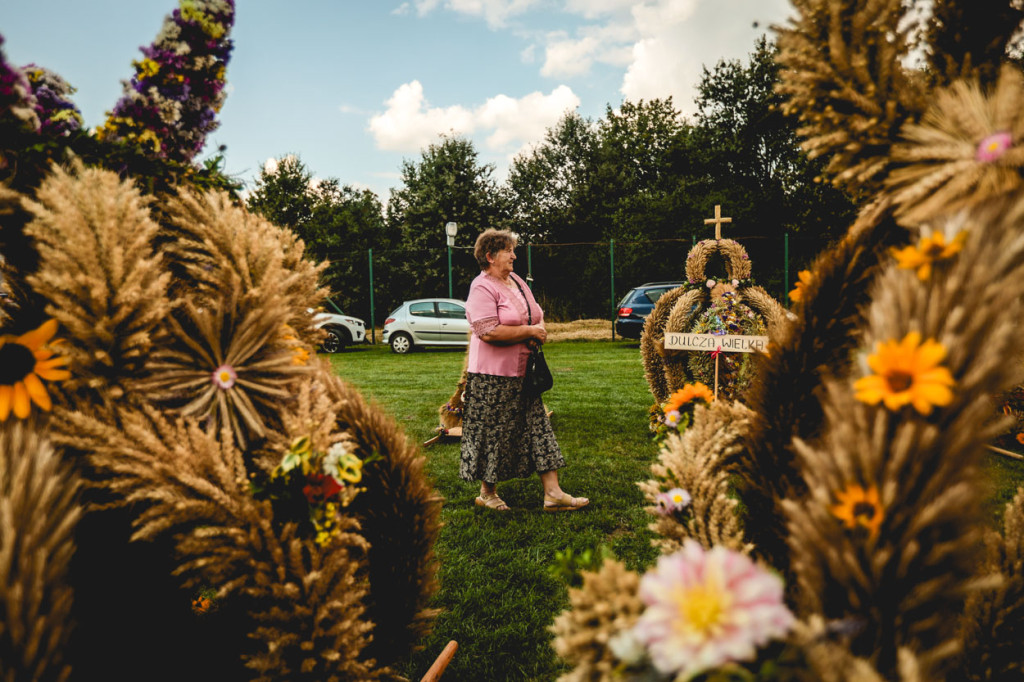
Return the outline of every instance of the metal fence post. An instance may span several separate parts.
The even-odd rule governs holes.
[[[532,291],[533,278],[532,273],[532,245],[528,243],[527,246],[527,263],[528,271],[526,280]]]
[[[450,245],[447,247],[448,267],[448,298],[453,298],[452,266],[452,248]]]
[[[371,345],[376,343],[375,337],[374,306],[374,302],[373,267],[373,263],[372,248],[368,248],[369,270],[369,282],[370,304],[370,316],[371,338]]]
[[[611,290],[611,307],[613,314],[612,320],[611,335],[613,341],[615,338],[615,300],[614,267],[614,239],[610,239],[609,246],[609,250]]]

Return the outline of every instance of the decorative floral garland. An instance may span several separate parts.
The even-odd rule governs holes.
[[[362,489],[354,486],[362,480],[362,468],[365,462],[354,454],[351,442],[343,441],[334,444],[325,452],[315,451],[309,437],[300,437],[293,442],[262,487],[254,485],[254,493],[257,498],[270,500],[276,508],[275,517],[312,525],[316,542],[322,546],[329,544],[339,531],[338,518],[341,509],[348,506]]]
[[[720,398],[733,399],[748,387],[754,375],[753,355],[745,353],[725,353],[716,359],[713,353],[695,352],[690,354],[688,365],[693,377],[702,382],[714,384],[717,360],[718,368]],[[735,302],[733,292],[729,291],[724,293],[719,303],[713,303],[699,318],[693,328],[693,333],[763,335],[767,333],[763,320],[752,310],[743,304]]]
[[[463,413],[463,406],[453,406],[450,400],[441,408],[446,412],[452,414],[456,416],[461,417]]]

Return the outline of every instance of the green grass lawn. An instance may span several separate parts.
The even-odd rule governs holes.
[[[569,549],[575,555],[604,546],[631,568],[642,569],[655,560],[643,497],[634,483],[650,477],[649,467],[658,453],[648,431],[648,409],[653,400],[645,380],[636,341],[563,341],[544,347],[555,378],[555,388],[544,396],[556,435],[569,465],[559,473],[565,491],[591,498],[591,506],[579,512],[544,514],[538,477],[500,483],[498,492],[514,511],[502,514],[473,506],[480,484],[458,478],[459,443],[438,443],[424,449],[428,471],[445,500],[442,511],[443,526],[436,548],[439,564],[440,590],[432,605],[443,609],[430,636],[402,673],[418,681],[449,640],[456,640],[460,648],[443,676],[444,681],[553,680],[566,670],[552,652],[548,627],[568,603],[565,578],[550,571],[558,553]],[[338,373],[395,418],[412,440],[421,443],[432,437],[439,422],[438,409],[454,392],[463,361],[463,349],[426,350],[399,357],[382,346],[357,346],[329,357]],[[993,512],[997,514],[1024,478],[1023,462],[992,456],[987,463],[994,476]]]

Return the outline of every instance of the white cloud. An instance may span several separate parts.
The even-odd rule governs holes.
[[[519,98],[502,95],[491,97],[478,107],[471,110],[461,106],[443,108],[430,106],[423,93],[423,87],[417,80],[399,87],[387,102],[388,110],[369,119],[369,129],[379,149],[406,152],[416,152],[436,141],[439,134],[453,132],[467,135],[480,134],[485,148],[494,152],[509,152],[542,138],[548,128],[554,125],[567,110],[575,109],[581,102],[568,86],[557,86],[549,95],[536,91]]]
[[[577,76],[589,72],[597,52],[601,46],[595,38],[589,37],[578,39],[569,38],[565,32],[557,32],[549,36],[549,41],[545,51],[545,60],[540,72],[545,77],[563,78]]]
[[[539,4],[541,0],[447,0],[446,6],[453,11],[460,12],[473,16],[481,16],[491,28],[499,28],[504,26],[509,18],[526,12],[534,6]]]
[[[411,151],[419,149],[435,139],[438,134],[448,132],[463,133],[471,131],[474,125],[472,113],[461,105],[444,108],[430,108],[425,100],[421,83],[415,80],[400,86],[386,103],[388,108],[384,113],[371,117],[369,127],[379,149],[397,151]]]
[[[549,96],[536,91],[516,100],[503,94],[492,98],[476,111],[479,128],[493,131],[486,139],[487,148],[498,151],[508,150],[511,145],[519,145],[542,139],[547,129],[554,126],[566,111],[574,109],[580,104],[580,100],[568,86],[562,85],[553,90]]]
[[[491,29],[503,28],[509,18],[524,13],[534,6],[539,4],[542,0],[444,0],[444,8],[450,11],[474,17],[482,18]],[[401,15],[408,14],[413,9],[421,17],[436,9],[442,4],[440,0],[413,0],[413,2],[404,2],[391,13]]]
[[[631,12],[637,29],[642,36],[665,35],[675,32],[679,24],[688,19],[693,15],[697,7],[699,0],[662,0],[658,2],[638,4],[632,8]]]
[[[564,0],[564,10],[587,21],[573,32],[553,31],[545,36],[545,58],[540,73],[546,77],[569,78],[586,76],[597,63],[624,68],[620,92],[625,98],[633,100],[672,97],[677,107],[685,112],[694,110],[692,103],[703,67],[713,68],[721,59],[746,59],[757,36],[766,32],[772,23],[782,23],[791,9],[787,0],[570,0]]]
[[[767,31],[772,23],[782,23],[792,11],[788,0],[560,0],[560,7],[569,17],[563,28],[549,31],[520,53],[524,63],[541,63],[540,74],[553,79],[583,79],[599,65],[621,70],[620,94],[631,101],[672,97],[676,107],[685,114],[694,113],[693,99],[705,65],[709,70],[722,59],[747,59],[756,37]],[[473,109],[458,105],[445,108],[429,106],[418,80],[399,87],[388,101],[386,111],[371,118],[369,126],[379,148],[406,152],[418,151],[444,133],[479,134],[489,149],[500,153],[515,143],[537,142],[566,109],[579,106],[579,99],[568,86],[559,85],[547,96],[538,91],[517,99],[502,94]],[[421,15],[439,8],[484,19],[493,28],[544,3],[540,0],[410,0],[407,4]],[[538,48],[545,50],[541,59]]]
[[[631,63],[625,73],[620,91],[626,99],[633,101],[672,97],[677,109],[689,109],[688,103],[693,99],[692,87],[700,80],[702,66],[700,61],[692,59],[679,59],[679,49],[663,38],[659,37],[642,40],[633,46]]]
[[[440,5],[440,0],[414,0],[412,4],[416,11],[418,16],[422,17]],[[406,2],[398,9],[406,8],[405,11],[408,12],[408,6],[410,3]]]
[[[595,62],[599,62],[619,66],[626,66],[629,62],[631,51],[631,42],[635,37],[635,32],[629,24],[613,23],[603,26],[592,26],[580,28],[578,37],[570,38],[565,31],[550,32],[546,37],[545,60],[540,73],[546,77],[565,78],[586,74]]]
[[[606,15],[627,12],[636,4],[636,0],[566,0],[565,4],[565,8],[569,13],[582,15],[584,18],[593,19]]]

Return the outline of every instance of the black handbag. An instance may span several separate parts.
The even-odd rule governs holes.
[[[548,366],[542,349],[538,346],[532,349],[527,361],[523,386],[526,393],[530,395],[539,395],[553,387],[553,377]],[[513,279],[527,304],[528,318],[528,323],[532,325],[532,315],[529,300],[518,281]]]
[[[527,362],[526,372],[524,379],[524,390],[531,395],[538,395],[552,388],[553,384],[553,377],[548,366],[542,349],[538,347],[532,350]]]

